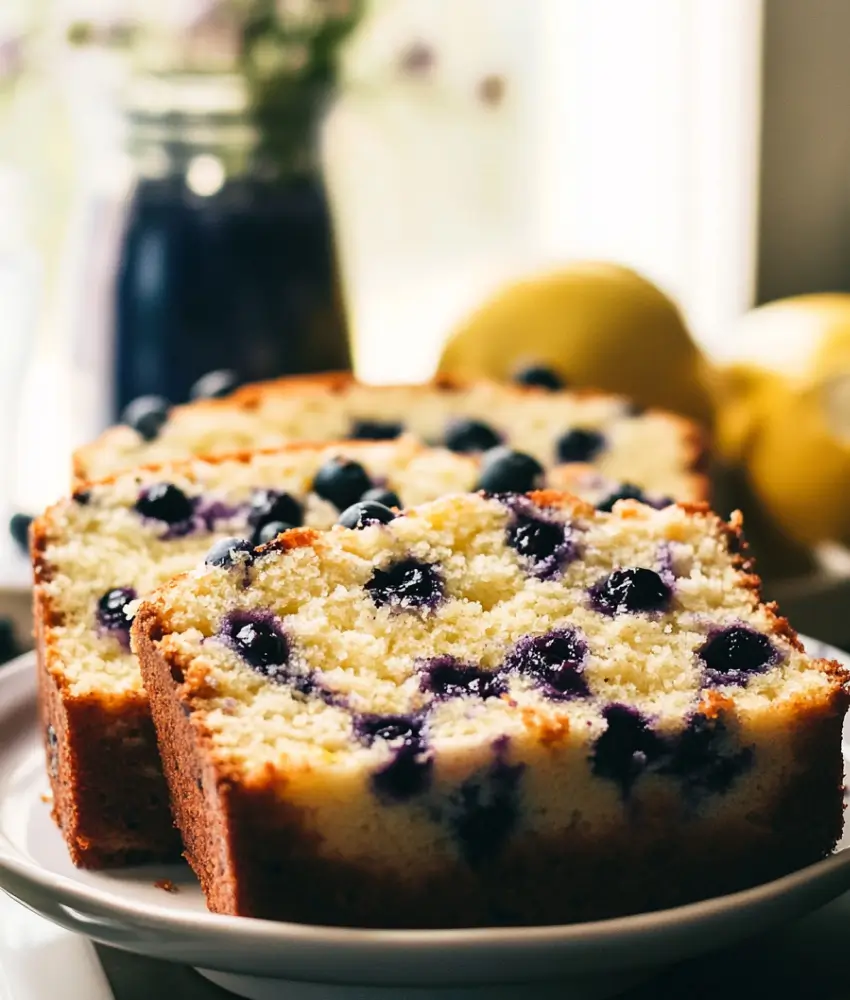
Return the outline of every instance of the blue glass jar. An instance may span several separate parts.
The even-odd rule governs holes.
[[[136,175],[126,210],[126,221],[118,256],[114,303],[114,416],[137,395],[159,394],[176,403],[185,400],[195,379],[214,368],[232,368],[244,381],[350,367],[348,340],[338,283],[330,214],[319,170],[308,149],[291,150],[281,163],[262,157],[238,75],[174,74],[138,79],[131,89],[126,111],[127,141]]]

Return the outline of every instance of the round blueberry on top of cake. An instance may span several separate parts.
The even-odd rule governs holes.
[[[129,403],[122,414],[122,422],[137,432],[144,441],[154,441],[167,421],[170,408],[169,402],[161,396],[147,395],[136,398]]]
[[[542,465],[529,455],[503,447],[498,447],[487,452],[484,457],[476,488],[485,492],[494,494],[507,493],[524,493],[539,486],[544,472]]]
[[[172,525],[188,521],[194,513],[194,504],[178,486],[167,482],[159,482],[144,488],[141,492],[135,506],[136,511],[144,517],[163,522]]]
[[[282,522],[296,527],[303,523],[303,505],[288,492],[265,488],[254,490],[251,499],[248,514],[248,524],[255,529],[260,529],[265,525],[272,522]]]
[[[444,443],[451,451],[466,453],[485,452],[500,445],[502,439],[485,421],[470,419],[454,419],[448,426],[445,433]]]
[[[243,576],[206,564],[156,592],[138,610],[132,632],[163,744],[163,758],[189,856],[213,910],[292,920],[366,926],[460,926],[588,919],[679,903],[742,887],[821,857],[832,849],[842,826],[841,727],[849,679],[841,666],[808,658],[772,606],[761,604],[749,563],[730,541],[741,532],[704,509],[622,502],[609,514],[566,494],[544,491],[521,496],[458,494],[408,509],[385,523],[290,533],[285,544],[259,548]],[[534,572],[566,539],[578,540],[555,574]],[[787,809],[788,796],[810,787],[814,772],[820,781],[803,814]],[[184,777],[200,772],[228,794],[213,796]],[[345,891],[316,893],[315,885],[338,886],[343,878]]]
[[[386,524],[393,520],[396,515],[391,509],[382,503],[368,500],[359,502],[346,509],[340,517],[338,523],[346,528],[362,528],[369,524]]]
[[[550,367],[537,363],[532,363],[517,370],[514,375],[514,381],[520,385],[545,389],[554,392],[563,389],[565,385],[564,379]]]
[[[604,435],[600,432],[592,429],[575,428],[567,431],[558,439],[556,446],[558,461],[565,463],[587,463],[595,459],[604,448],[606,443]]]
[[[96,619],[105,634],[112,634],[125,648],[129,649],[129,632],[133,617],[129,613],[129,605],[139,596],[133,587],[119,587],[110,589],[97,601]]]
[[[359,500],[373,484],[362,465],[354,460],[334,457],[324,464],[318,471],[313,481],[312,487],[314,492],[334,505],[340,510],[344,510]]]

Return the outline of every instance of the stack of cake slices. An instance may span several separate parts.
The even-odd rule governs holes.
[[[96,869],[186,855],[217,912],[356,926],[444,926],[573,921],[668,906],[753,884],[817,860],[832,850],[842,826],[841,727],[848,681],[839,664],[808,659],[791,627],[761,597],[737,518],[727,525],[707,509],[702,438],[688,422],[607,396],[481,384],[378,388],[329,375],[246,387],[228,398],[179,407],[157,420],[113,429],[76,455],[74,492],[34,522],[32,540],[41,704],[55,815],[75,864]]]

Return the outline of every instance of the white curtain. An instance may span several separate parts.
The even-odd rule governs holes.
[[[731,320],[752,303],[755,262],[762,0],[452,0],[380,0],[350,49],[347,88],[326,128],[325,154],[361,377],[374,381],[415,380],[431,374],[447,331],[473,306],[505,280],[578,258],[613,259],[638,268],[680,301],[698,338],[710,349],[721,348]],[[488,104],[479,97],[482,80],[494,77],[503,82],[501,100]],[[420,45],[417,71],[401,71],[412,45]]]

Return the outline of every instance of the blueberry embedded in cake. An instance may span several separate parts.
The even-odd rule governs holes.
[[[247,585],[255,545],[273,542],[292,527],[330,528],[341,515],[335,502],[354,480],[363,527],[395,516],[382,500],[401,507],[400,495],[414,503],[473,487],[478,471],[478,461],[443,450],[429,450],[407,439],[399,442],[354,442],[340,446],[304,446],[159,466],[80,486],[71,497],[50,509],[34,525],[35,611],[43,701],[54,745],[47,744],[56,815],[76,864],[103,867],[178,856],[180,847],[171,816],[148,704],[136,659],[130,649],[130,627],[139,599],[164,582],[202,562],[231,576],[235,586]],[[266,621],[260,616],[222,633],[246,663],[258,663],[268,681],[276,679],[322,698],[322,689],[294,658],[277,656],[287,636],[265,635]],[[386,595],[389,603],[416,596],[411,581]],[[312,489],[317,479],[326,496]]]
[[[456,495],[394,514],[389,520],[362,518],[362,505],[324,534],[302,529],[254,552],[244,572],[210,559],[143,602],[132,626],[187,854],[215,911],[309,922],[374,926],[449,926],[582,920],[668,906],[742,888],[819,859],[834,847],[842,824],[841,722],[847,699],[845,671],[837,664],[808,659],[791,628],[759,596],[736,521],[728,526],[704,508],[654,507],[623,497],[609,513],[555,491],[526,494]]]

